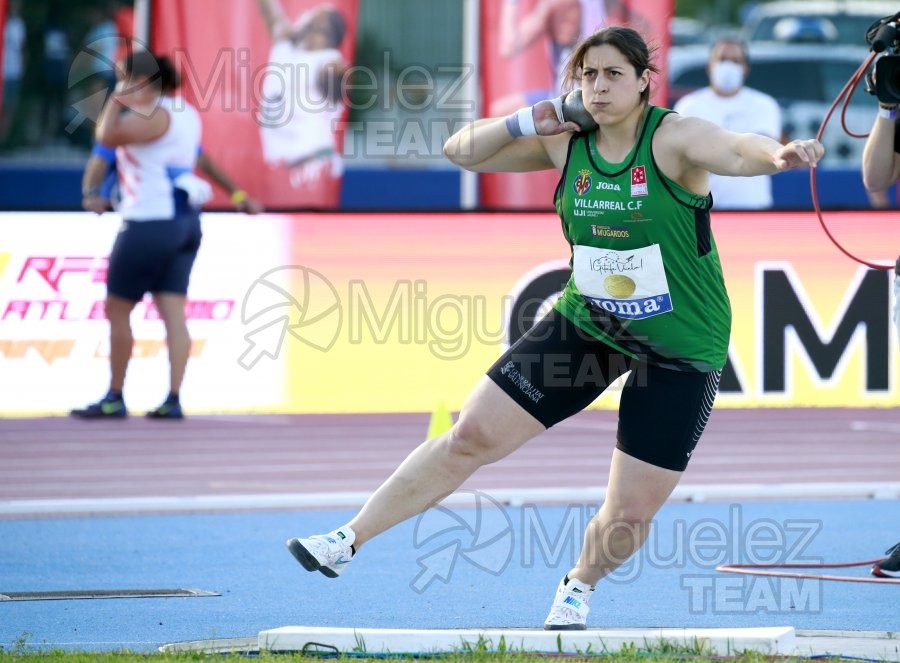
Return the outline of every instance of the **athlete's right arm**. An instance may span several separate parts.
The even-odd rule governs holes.
[[[552,101],[541,101],[531,110],[537,135],[520,135],[515,138],[508,128],[508,118],[489,118],[477,120],[465,126],[449,138],[443,148],[444,155],[453,163],[467,170],[478,172],[523,172],[563,168],[572,131],[578,129],[578,125],[570,121],[559,123]]]
[[[538,136],[525,136],[513,138],[506,126],[505,118],[490,118],[478,120],[464,127],[448,139],[443,148],[444,155],[453,163],[467,170],[478,172],[519,172],[548,169],[555,167],[542,143],[542,138]]]
[[[85,210],[101,214],[109,208],[109,200],[103,197],[102,190],[103,181],[110,167],[110,161],[99,154],[94,153],[90,157],[86,165],[82,180],[82,206]]]
[[[162,106],[136,105],[133,109],[125,104],[131,103],[133,93],[120,93],[118,84],[117,89],[108,98],[102,110],[95,129],[96,141],[110,147],[115,147],[128,144],[150,142],[161,137],[167,132],[170,125],[169,112]]]

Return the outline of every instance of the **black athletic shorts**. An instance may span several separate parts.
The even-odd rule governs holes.
[[[660,467],[677,471],[684,471],[708,420],[717,391],[721,372],[678,371],[651,365],[628,356],[587,334],[554,309],[524,335],[488,370],[487,375],[525,410],[548,428],[587,407],[617,378],[630,371],[620,398],[617,448],[631,456]]]
[[[147,292],[156,293],[160,292],[180,294],[186,294],[193,265],[200,246],[202,235],[199,215],[193,211],[177,214],[174,219],[143,221],[125,221],[117,237],[110,255],[107,279],[107,293],[133,301],[140,301]]]

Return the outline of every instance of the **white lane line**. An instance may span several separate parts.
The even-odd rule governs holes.
[[[168,497],[160,496],[117,498],[92,498],[0,501],[0,515],[26,515],[80,513],[122,513],[294,509],[332,507],[358,507],[365,503],[371,493],[354,491],[309,493],[224,495]],[[900,499],[900,482],[836,482],[832,483],[735,484],[681,485],[673,492],[672,499],[701,502],[708,501],[771,499],[859,498]],[[479,491],[502,503],[514,506],[545,502],[583,503],[603,500],[605,488],[593,486],[576,488],[486,489]],[[461,491],[447,498],[443,504],[471,504],[471,492]]]
[[[891,432],[900,434],[900,422],[896,423],[880,421],[873,421],[855,420],[850,422],[850,429],[855,432]]]

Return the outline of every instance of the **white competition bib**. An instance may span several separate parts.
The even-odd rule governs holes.
[[[593,305],[618,317],[635,320],[647,318],[672,311],[673,307],[659,245],[655,245],[624,251],[574,245],[573,268],[575,284],[584,297]]]

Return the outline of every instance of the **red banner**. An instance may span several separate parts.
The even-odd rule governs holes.
[[[666,99],[665,67],[669,40],[668,20],[674,13],[674,0],[481,0],[481,66],[483,114],[491,117],[507,115],[522,107],[559,95],[561,72],[573,44],[602,26],[611,24],[628,25],[638,30],[652,46],[657,46],[655,62],[664,72],[653,80],[652,103]],[[481,206],[488,208],[543,209],[552,208],[552,194],[560,176],[556,170],[534,173],[506,173],[481,175]]]
[[[344,97],[345,73],[354,59],[358,0],[234,0],[224,3],[219,0],[153,0],[151,43],[154,51],[171,56],[183,79],[182,94],[202,112],[204,151],[241,186],[270,209],[331,208],[338,207],[342,171],[342,135],[339,128],[346,112]],[[220,193],[211,205],[227,207],[229,200]]]

